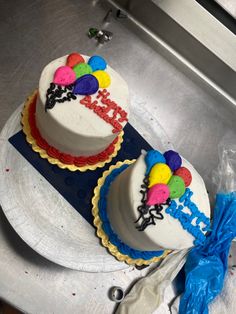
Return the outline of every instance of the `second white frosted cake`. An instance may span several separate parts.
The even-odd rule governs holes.
[[[134,164],[130,165],[129,167],[116,177],[109,190],[107,200],[107,212],[110,224],[112,228],[122,242],[126,244],[131,248],[143,251],[156,251],[166,249],[179,249],[189,248],[198,243],[204,242],[206,233],[210,227],[210,207],[209,200],[204,181],[194,167],[188,162],[180,157],[178,153],[171,151],[162,154],[158,151],[152,150],[145,155],[141,155]]]

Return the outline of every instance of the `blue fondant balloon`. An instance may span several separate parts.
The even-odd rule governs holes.
[[[156,150],[152,150],[148,151],[145,157],[146,167],[147,165],[146,174],[147,175],[148,175],[152,167],[157,163],[166,163],[165,157],[158,151]]]
[[[176,152],[172,150],[170,150],[166,152],[165,151],[164,156],[166,160],[167,165],[170,167],[173,172],[177,170],[177,169],[181,167],[182,161],[182,160],[179,154]]]
[[[86,74],[78,78],[75,82],[73,90],[73,94],[86,95],[90,95],[95,93],[98,91],[99,85],[98,81],[95,76],[94,76],[90,74]]]
[[[107,65],[106,61],[100,56],[94,55],[96,56],[92,56],[89,60],[88,63],[92,69],[94,71],[92,72],[100,70],[105,70]]]

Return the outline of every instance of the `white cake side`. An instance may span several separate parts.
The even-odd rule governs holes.
[[[80,95],[74,100],[56,104],[52,109],[45,111],[46,94],[50,84],[53,80],[54,73],[57,68],[66,64],[67,55],[53,61],[46,66],[42,72],[39,83],[39,96],[37,100],[36,111],[36,124],[43,138],[52,146],[56,148],[60,151],[75,156],[89,156],[97,154],[107,148],[117,136],[119,133],[112,133],[113,127],[90,109],[81,104],[80,101],[84,96]],[[127,84],[119,74],[108,65],[105,71],[111,76],[111,83],[107,90],[110,94],[109,98],[119,105],[124,110],[129,113],[129,93]],[[90,96],[95,100],[98,92]],[[87,63],[89,56],[83,56]],[[122,128],[127,122],[122,122]]]
[[[145,176],[146,168],[145,160],[142,154],[133,165],[130,166],[115,179],[110,188],[108,196],[107,209],[109,220],[112,227],[115,232],[121,240],[132,248],[145,251],[149,251],[165,249],[174,249],[178,250],[193,247],[194,237],[188,231],[184,230],[179,220],[174,218],[165,212],[166,204],[162,212],[164,220],[156,220],[156,225],[150,225],[143,231],[137,230],[135,222],[139,217],[138,207],[141,203],[142,196],[140,192],[142,183]],[[203,179],[192,165],[182,158],[182,165],[190,170],[192,177],[192,181],[189,187],[193,193],[191,200],[196,204],[200,211],[204,213],[208,217],[210,217],[210,207],[209,200]],[[184,208],[185,213],[190,211],[186,208]],[[178,200],[174,200],[179,204]]]

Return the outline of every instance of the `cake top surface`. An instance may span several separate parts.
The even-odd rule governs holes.
[[[78,133],[95,137],[108,136],[118,132],[123,128],[127,121],[128,116],[129,98],[129,94],[128,87],[124,79],[114,70],[108,65],[102,65],[103,71],[96,67],[96,63],[93,62],[95,57],[95,61],[105,60],[98,56],[89,57],[84,55],[80,55],[84,62],[80,63],[69,69],[68,63],[68,54],[52,61],[43,69],[39,83],[39,94],[42,106],[45,106],[46,114],[50,115],[59,124],[63,124],[64,128],[74,133]],[[74,95],[71,99],[57,102],[50,108],[46,105],[48,100],[51,96],[48,92],[52,86],[53,81],[55,83],[53,93],[58,89],[65,90],[65,94],[62,95],[61,99],[69,93]]]
[[[160,247],[171,249],[183,249],[204,242],[205,238],[204,234],[210,229],[210,207],[208,195],[205,186],[204,181],[194,167],[177,153],[173,151],[169,151],[162,154],[160,152],[152,150],[145,155],[141,155],[132,167],[129,189],[129,193],[132,197],[134,221],[135,228],[151,240],[157,242]]]

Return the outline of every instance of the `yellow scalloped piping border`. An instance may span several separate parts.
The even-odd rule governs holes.
[[[119,135],[118,136],[118,140],[116,144],[115,143],[115,148],[114,152],[110,155],[108,159],[105,161],[100,162],[94,165],[87,165],[82,167],[78,167],[74,165],[70,165],[62,163],[61,161],[55,158],[50,157],[45,150],[39,147],[31,134],[31,131],[30,126],[28,121],[29,113],[29,107],[34,97],[38,94],[38,90],[35,90],[32,95],[29,96],[26,101],[22,112],[22,117],[21,121],[23,128],[23,132],[25,133],[27,142],[31,145],[33,150],[38,153],[40,154],[41,158],[47,159],[50,164],[56,165],[61,168],[63,169],[67,169],[71,171],[79,171],[83,172],[89,170],[95,170],[96,168],[100,168],[104,167],[106,163],[110,163],[112,159],[116,156],[121,147],[121,145],[123,141],[123,137],[124,131],[121,131]]]
[[[110,166],[108,170],[103,173],[102,177],[99,178],[98,183],[95,189],[94,190],[94,195],[92,199],[92,213],[94,217],[94,225],[96,226],[97,230],[97,236],[101,239],[102,245],[108,249],[110,253],[114,256],[120,261],[125,262],[130,265],[139,265],[137,266],[145,265],[149,265],[154,262],[157,262],[165,258],[171,251],[169,250],[165,250],[163,254],[161,256],[155,257],[149,260],[139,259],[133,259],[127,255],[122,254],[118,249],[117,246],[114,245],[110,242],[108,237],[104,231],[102,227],[102,222],[99,215],[98,203],[100,196],[100,190],[104,183],[106,178],[112,171],[113,170],[120,167],[125,164],[131,164],[136,161],[135,160],[135,159],[131,160],[126,160],[122,162],[118,162],[114,165]]]

